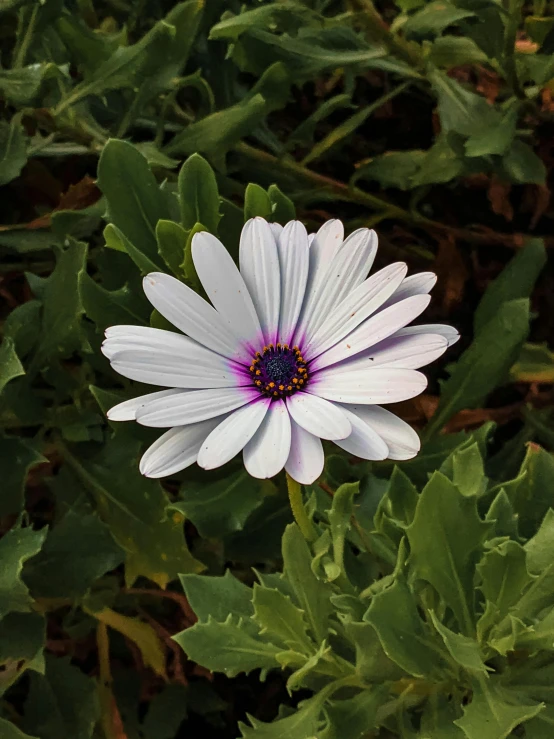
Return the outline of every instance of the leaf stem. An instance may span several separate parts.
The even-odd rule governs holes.
[[[36,2],[26,27],[24,35],[20,44],[17,49],[13,62],[13,69],[17,69],[23,67],[25,62],[26,57],[35,29],[36,22],[41,3]],[[21,30],[27,10],[24,6],[20,11],[18,30]]]
[[[317,536],[314,526],[307,513],[303,503],[301,485],[296,481],[286,472],[287,486],[291,509],[295,520],[299,527],[305,539],[309,542],[313,542]]]
[[[366,28],[368,35],[374,40],[383,43],[387,49],[405,62],[420,69],[424,63],[423,57],[417,45],[408,42],[392,33],[376,8],[372,0],[355,0],[354,5],[358,6],[362,12],[362,21]]]

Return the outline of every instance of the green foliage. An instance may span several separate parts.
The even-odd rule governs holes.
[[[551,278],[544,268],[552,241],[549,192],[554,23],[548,4],[475,0],[372,2],[232,1],[0,0],[0,187],[1,326],[0,358],[0,736],[9,739],[166,739],[192,733],[256,738],[543,739],[552,735],[554,658],[554,431],[552,411]],[[141,477],[137,460],[156,436],[140,425],[105,421],[108,408],[151,389],[115,375],[100,350],[104,330],[117,324],[171,328],[143,296],[141,277],[151,271],[168,272],[202,293],[190,251],[194,234],[205,230],[221,238],[237,263],[242,224],[257,215],[279,225],[298,217],[313,233],[327,218],[341,217],[347,230],[375,225],[382,240],[378,259],[407,261],[413,270],[440,273],[432,321],[452,323],[463,333],[460,345],[429,370],[431,397],[400,411],[422,431],[422,451],[413,460],[370,464],[328,448],[323,477],[304,492],[315,535],[308,543],[292,520],[283,480],[250,479],[237,459],[212,473],[192,467],[164,483]],[[207,681],[205,669],[224,674]]]

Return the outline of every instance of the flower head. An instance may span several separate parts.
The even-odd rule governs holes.
[[[406,326],[426,309],[435,275],[423,272],[406,278],[407,265],[396,262],[367,277],[377,251],[377,236],[373,230],[359,229],[344,240],[342,222],[331,219],[310,237],[301,223],[293,220],[283,228],[257,217],[245,223],[240,240],[240,271],[219,239],[207,233],[196,234],[191,247],[196,271],[211,304],[172,276],[154,272],[144,277],[144,290],[151,304],[182,333],[137,326],[108,327],[102,350],[118,373],[130,379],[167,388],[114,406],[107,415],[113,421],[133,420],[150,427],[170,428],[143,454],[139,470],[148,477],[166,477],[196,462],[205,469],[220,467],[242,451],[246,470],[255,477],[268,478],[284,468],[298,482],[310,484],[322,473],[324,458],[321,439],[328,439],[355,456],[368,460],[407,459],[416,455],[421,442],[410,426],[380,405],[413,398],[425,389],[426,377],[416,370],[437,358],[459,337],[454,328],[442,325]]]

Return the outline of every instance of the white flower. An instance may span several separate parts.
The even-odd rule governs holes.
[[[405,327],[427,307],[436,277],[430,272],[406,277],[407,266],[399,261],[366,278],[377,252],[377,236],[373,230],[359,229],[344,240],[341,221],[330,220],[312,237],[298,220],[282,228],[257,217],[245,223],[240,239],[240,272],[220,240],[205,232],[193,238],[192,255],[195,267],[211,305],[183,283],[164,273],[152,273],[144,278],[144,290],[151,304],[183,334],[138,325],[108,327],[102,350],[118,373],[135,381],[170,388],[121,403],[107,413],[112,421],[136,420],[142,425],[169,429],[143,455],[139,468],[145,476],[157,478],[175,473],[196,462],[204,469],[220,467],[242,451],[246,470],[254,477],[269,478],[284,468],[299,483],[310,484],[322,473],[324,461],[321,439],[331,440],[348,452],[365,460],[407,459],[417,455],[421,441],[410,426],[380,405],[405,400],[422,393],[428,381],[417,369],[437,359],[459,336],[455,329],[441,325]]]

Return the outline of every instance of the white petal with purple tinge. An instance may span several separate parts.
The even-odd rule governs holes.
[[[149,301],[170,323],[201,344],[226,357],[239,358],[248,363],[250,354],[230,331],[217,311],[195,292],[172,276],[162,273],[150,273],[143,280],[144,291]],[[108,332],[118,327],[113,327],[105,332],[108,337]]]
[[[124,401],[111,408],[107,413],[107,418],[111,421],[125,421],[136,420],[136,413],[138,409],[146,405],[150,402],[157,399],[170,397],[179,394],[182,390],[169,389],[139,396],[135,398]]]
[[[397,416],[389,411],[376,405],[345,405],[344,407],[356,415],[382,437],[389,449],[388,458],[395,460],[405,460],[413,458],[419,451],[421,442],[416,432],[405,422]]]
[[[160,398],[139,409],[136,414],[136,419],[141,425],[163,428],[187,425],[225,414],[238,408],[260,397],[258,391],[248,388],[223,388],[221,389],[210,389],[183,391],[177,396],[169,398]]]
[[[199,278],[209,298],[230,331],[252,350],[256,349],[263,340],[260,324],[252,299],[244,281],[229,252],[216,237],[206,232],[199,232],[192,239],[192,258]]]
[[[214,419],[182,427],[172,428],[156,440],[147,450],[141,458],[139,468],[141,473],[147,477],[154,478],[159,478],[174,474],[186,468],[195,462],[202,442],[218,421]]]
[[[323,447],[320,438],[308,432],[291,419],[291,449],[285,467],[288,474],[295,480],[301,484],[307,485],[312,483],[321,475],[324,465],[324,456]]]
[[[409,399],[423,392],[427,385],[427,380],[424,374],[417,371],[392,368],[372,368],[360,370],[343,371],[339,368],[332,367],[317,374],[311,381],[309,390],[322,398],[340,403],[383,404],[398,402]]]
[[[314,357],[322,353],[351,332],[361,323],[379,308],[396,289],[403,279],[407,271],[407,265],[403,263],[396,263],[386,267],[367,279],[337,306],[308,342],[304,350],[304,354]]]
[[[357,415],[353,413],[345,406],[343,406],[352,425],[352,433],[346,439],[340,440],[336,440],[335,443],[346,451],[362,459],[374,461],[383,460],[387,458],[389,450],[387,445],[380,435]]]
[[[198,456],[198,465],[205,469],[214,469],[228,462],[240,452],[253,436],[263,421],[271,402],[269,398],[259,398],[233,412],[212,431],[203,443]]]
[[[341,340],[331,348],[316,358],[310,366],[312,372],[325,368],[350,358],[390,336],[416,318],[427,306],[431,297],[427,295],[421,295],[408,298],[376,314],[368,319],[347,336]]]
[[[263,218],[251,218],[245,225],[241,232],[239,252],[240,271],[254,304],[266,342],[276,342],[278,324],[281,299],[281,286],[279,258],[275,237],[268,223]]]
[[[284,401],[279,400],[272,403],[260,426],[253,437],[244,447],[243,456],[245,467],[251,476],[262,479],[272,477],[278,473],[284,466],[289,456],[291,444],[291,421]]]
[[[278,248],[281,277],[281,305],[279,323],[279,341],[286,344],[291,342],[303,301],[309,265],[309,256],[308,237],[305,227],[298,221],[292,221],[285,226],[279,237]]]
[[[339,407],[314,394],[299,392],[287,398],[286,403],[293,420],[309,432],[324,439],[334,440],[348,437],[351,432],[351,424],[346,416]]]

